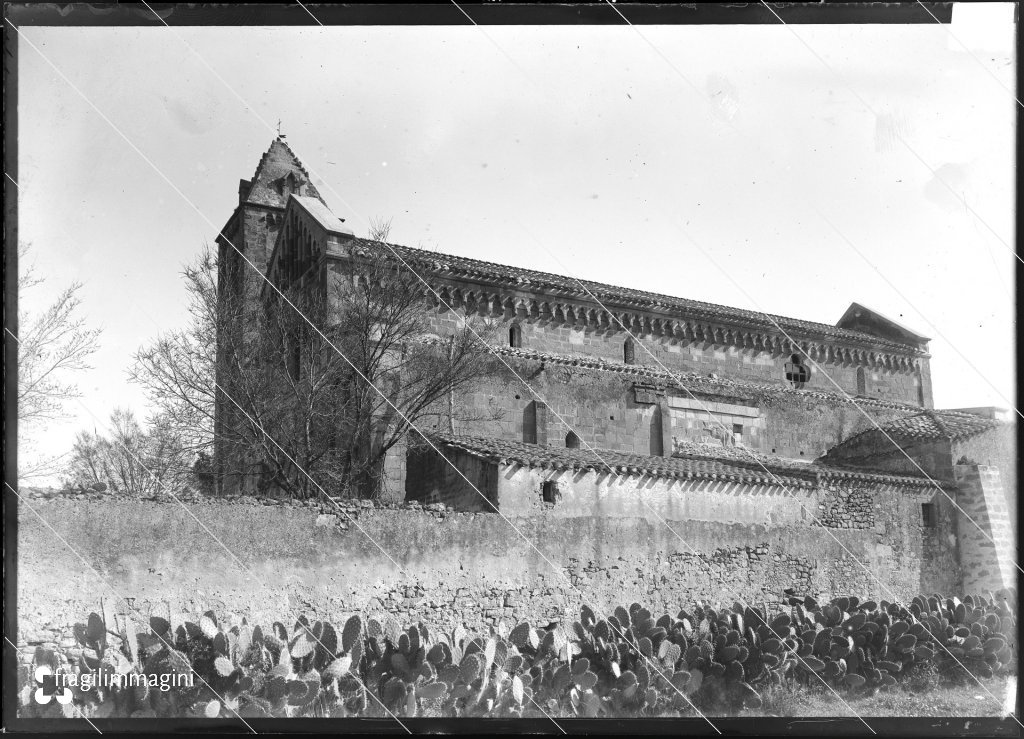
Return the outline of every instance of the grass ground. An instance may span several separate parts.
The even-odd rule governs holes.
[[[765,704],[760,712],[747,712],[743,715],[770,715],[786,717],[851,716],[854,712],[863,717],[998,717],[1016,709],[1017,682],[1015,677],[997,677],[982,681],[987,691],[975,683],[960,685],[940,685],[918,692],[902,685],[872,694],[840,693],[842,700],[827,689],[801,686],[777,688],[765,695]]]

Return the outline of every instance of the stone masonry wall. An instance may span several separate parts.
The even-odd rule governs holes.
[[[742,426],[741,443],[754,450],[810,461],[871,424],[863,412],[842,401],[786,391],[783,397],[743,389],[743,397],[719,397],[701,393],[695,399],[678,387],[663,388],[657,393],[637,390],[638,378],[614,372],[550,363],[518,357],[503,357],[512,370],[498,359],[490,357],[476,385],[455,397],[455,432],[564,447],[570,426],[583,440],[582,445],[648,455],[670,454],[674,440],[700,441],[718,436],[726,445],[733,443],[733,428]],[[402,501],[406,487],[405,448],[402,444],[389,452],[385,467],[385,491],[388,500]],[[448,402],[445,398],[418,425],[424,430],[447,430]],[[879,423],[912,411],[887,406],[863,404],[862,409]],[[537,394],[547,402],[541,405]]]
[[[655,393],[637,391],[638,380],[632,376],[589,368],[567,366],[517,357],[504,357],[515,373],[495,357],[489,360],[482,378],[473,390],[457,396],[458,415],[477,419],[455,422],[455,433],[496,437],[534,443],[542,437],[548,445],[564,446],[569,424],[585,443],[594,447],[656,455],[671,453],[671,439],[694,440],[698,436],[725,434],[730,442],[734,425],[742,425],[742,443],[756,450],[810,461],[851,436],[871,426],[868,416],[879,423],[914,411],[864,403],[860,410],[841,400],[787,393],[782,397],[743,389],[744,397],[716,397],[701,392],[695,400],[682,389],[671,387]],[[446,429],[446,404],[439,405],[435,419],[426,419],[425,428]],[[533,413],[538,394],[548,406],[544,414]],[[541,415],[543,426],[535,435],[529,431]]]
[[[765,443],[762,451],[796,459],[812,460],[822,456],[828,450],[864,430],[915,411],[863,403],[858,406],[841,399],[827,399],[808,396],[788,396],[784,399],[772,398],[761,401],[766,428],[763,436]]]
[[[638,342],[633,351],[635,364],[684,372],[714,373],[731,379],[775,383],[786,387],[785,366],[794,352],[769,351],[714,344],[708,342],[658,336],[641,336],[633,332]],[[520,326],[523,348],[565,355],[582,355],[617,362],[624,362],[624,346],[629,335],[619,327],[602,329],[566,325],[557,321],[522,316],[498,322],[497,337],[504,343],[513,324]],[[865,367],[866,396],[885,400],[919,404],[921,396],[917,371],[900,371],[877,367]],[[817,361],[821,369],[814,368],[805,358],[804,363],[812,370],[805,388],[858,394],[857,365],[851,364]],[[429,313],[431,331],[442,337],[461,326],[463,312],[455,313],[440,306]]]
[[[649,453],[653,433],[660,434],[660,426],[652,432],[656,405],[637,403],[632,392],[633,381],[618,374],[550,364],[516,358],[505,358],[522,380],[497,359],[490,359],[481,379],[473,390],[457,396],[458,412],[462,417],[475,416],[476,420],[458,420],[455,425],[455,433],[505,438],[513,440],[564,446],[570,425],[586,443],[596,447]],[[435,426],[443,430],[445,409],[441,408]],[[537,413],[538,395],[546,401],[544,411]],[[528,382],[537,395],[523,384]]]
[[[952,451],[952,461],[956,462],[965,457],[969,462],[998,468],[1005,495],[1010,520],[1015,536],[1019,534],[1017,526],[1017,423],[1007,423],[993,430],[966,440],[954,441]]]
[[[244,222],[243,229],[247,255],[256,267],[265,272],[276,241],[280,224],[280,210],[250,205],[245,205],[242,210]],[[257,284],[261,283],[262,279],[253,275],[254,280]]]
[[[830,455],[830,459],[845,466],[864,467],[899,474],[920,475],[922,470],[935,480],[953,480],[951,446],[948,439],[929,439],[915,440],[886,438],[882,433],[861,436]]]
[[[950,582],[953,592],[965,592],[960,559],[961,555],[958,536],[960,513],[956,507],[957,492],[950,490],[944,494],[935,490],[930,500],[922,501],[922,505],[927,503],[933,506],[936,515],[932,525],[927,525],[923,517],[923,510],[918,510],[917,517],[907,521],[907,526],[918,530],[923,541],[922,566],[922,582]],[[915,512],[910,510],[908,515],[913,517]]]
[[[263,278],[255,272],[254,267],[264,274],[279,230],[279,210],[246,204],[241,205],[236,218],[231,219],[229,231],[218,238],[220,261],[231,266],[229,271],[236,282],[232,285],[219,285],[220,290],[238,289],[255,298],[264,282]],[[215,454],[217,458],[219,483],[223,491],[229,494],[252,491],[258,483],[255,469],[245,461],[233,445],[218,441]],[[219,419],[237,418],[240,413],[233,403],[225,398],[218,396],[216,413]],[[225,428],[230,428],[234,424],[228,423]],[[239,255],[238,250],[242,251],[245,256]]]
[[[100,597],[112,598],[100,577],[144,611],[171,617],[174,624],[212,608],[230,623],[244,617],[263,624],[304,613],[339,621],[354,613],[450,627],[459,621],[471,626],[529,618],[542,623],[576,616],[583,601],[600,611],[635,600],[670,613],[699,599],[731,604],[737,598],[779,609],[784,587],[826,598],[842,594],[891,599],[854,559],[854,555],[902,598],[950,586],[919,581],[921,548],[901,529],[833,530],[834,538],[808,526],[679,521],[668,527],[642,518],[536,516],[507,520],[490,513],[455,513],[440,506],[373,507],[350,504],[342,511],[327,503],[291,504],[250,499],[191,499],[186,510],[176,502],[106,500],[94,495],[89,499],[28,500],[20,506],[17,562],[19,642],[44,640],[98,608]],[[96,572],[87,567],[26,506],[31,505]]]
[[[875,522],[875,500],[878,494],[869,483],[857,481],[830,485],[822,490],[820,508],[817,518],[824,526],[837,528],[866,529],[874,528]]]
[[[587,446],[658,455],[669,453],[674,439],[686,440],[711,434],[730,444],[735,437],[752,449],[811,461],[845,438],[870,425],[863,413],[842,400],[790,392],[784,378],[785,356],[748,348],[704,346],[682,340],[650,337],[644,340],[669,369],[767,382],[782,391],[771,397],[765,391],[735,386],[742,399],[700,394],[696,400],[679,387],[662,388],[659,395],[634,389],[645,381],[631,375],[513,357],[503,357],[519,378],[498,358],[491,358],[477,386],[456,396],[455,432],[560,445],[565,444],[570,425]],[[570,355],[597,357],[622,365],[624,332],[584,330],[537,320],[521,321],[524,346]],[[404,449],[394,448],[385,463],[385,498],[401,501],[405,486]],[[272,237],[266,212],[245,210],[245,226],[255,252]],[[428,315],[432,332],[444,336],[463,325],[460,313],[433,309]],[[447,429],[448,402],[444,400],[419,424],[424,430]],[[865,402],[863,409],[879,422],[909,411]],[[854,393],[856,367],[830,367],[845,390]],[[814,374],[806,389],[835,392],[835,386]],[[655,366],[650,357],[638,347],[634,353],[638,364]],[[347,262],[331,258],[329,269],[342,275]],[[225,483],[227,492],[252,492],[253,487]],[[495,341],[507,337],[509,321],[496,327]],[[891,398],[910,398],[916,391],[888,393]],[[523,382],[534,389],[543,402]]]
[[[956,501],[961,509],[957,526],[964,589],[969,592],[983,592],[1016,586],[1016,548],[1008,514],[1002,482],[997,468],[974,464],[957,464],[955,469],[958,485]]]

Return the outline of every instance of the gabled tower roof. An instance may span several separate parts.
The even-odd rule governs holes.
[[[250,183],[244,203],[281,208],[285,207],[291,192],[324,201],[312,183],[309,173],[295,154],[281,137],[277,137],[263,156]],[[302,192],[296,191],[293,187],[300,187]],[[287,181],[291,174],[291,183]]]
[[[873,309],[856,302],[853,302],[837,323],[837,327],[850,329],[877,336],[881,338],[912,344],[923,345],[930,341],[929,337],[924,336]]]

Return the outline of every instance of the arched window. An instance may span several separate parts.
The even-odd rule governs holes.
[[[866,395],[866,384],[865,371],[863,367],[858,367],[856,373],[857,395]]]
[[[523,439],[524,443],[537,444],[537,407],[535,402],[529,402],[524,409],[523,414]]]
[[[522,345],[522,334],[521,327],[517,324],[513,324],[509,329],[509,346],[513,348],[520,348]]]
[[[793,354],[790,359],[785,365],[785,375],[786,379],[793,387],[798,389],[803,387],[805,383],[809,380],[810,374],[809,368],[801,362],[801,357],[797,354]]]
[[[632,338],[627,338],[624,343],[623,350],[623,360],[625,364],[635,364],[635,346]]]
[[[570,431],[567,435],[565,441],[566,448],[570,448],[574,449],[579,448],[580,444],[580,439],[574,432]]]

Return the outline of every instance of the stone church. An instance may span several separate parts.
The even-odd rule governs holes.
[[[457,402],[487,418],[424,429],[428,442],[396,446],[385,464],[387,492],[394,499],[517,518],[586,519],[595,529],[596,548],[616,523],[640,519],[685,527],[686,541],[658,540],[658,555],[698,551],[708,562],[723,557],[729,576],[748,577],[757,566],[773,570],[764,579],[824,591],[844,584],[878,592],[858,561],[902,593],[993,590],[1012,585],[1016,510],[1016,429],[993,409],[940,410],[933,407],[928,338],[855,301],[835,324],[761,313],[359,238],[323,201],[305,168],[280,137],[265,152],[252,178],[240,180],[237,206],[218,238],[221,263],[244,269],[238,250],[273,282],[320,275],[372,253],[400,259],[428,282],[435,293],[423,303],[433,333],[443,337],[468,316],[485,316],[500,325],[500,340],[492,346],[493,370]],[[238,480],[224,483],[224,491],[245,486]],[[826,549],[840,552],[826,562],[819,554]]]

